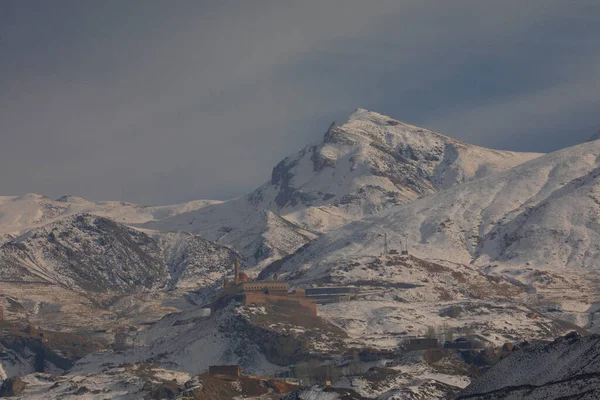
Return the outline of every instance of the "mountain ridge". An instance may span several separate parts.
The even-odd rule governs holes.
[[[155,219],[160,219],[220,202],[211,200],[197,200],[185,203],[166,206],[146,206],[120,201],[92,201],[81,197],[66,195],[54,200],[44,195],[33,193],[29,193],[21,196],[0,196],[0,235],[8,235],[17,236],[26,231],[46,224],[66,216],[84,213],[90,213],[110,218],[122,223],[140,223]]]

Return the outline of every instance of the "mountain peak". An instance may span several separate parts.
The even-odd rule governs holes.
[[[372,111],[362,108],[357,108],[348,118],[346,123],[350,123],[354,121],[362,121],[374,123],[378,125],[389,125],[393,126],[398,125],[407,125],[395,119],[385,115]]]
[[[340,137],[349,138],[360,136],[370,142],[374,141],[384,145],[393,147],[405,145],[411,145],[411,142],[416,141],[421,145],[431,146],[434,142],[441,143],[441,142],[458,144],[463,142],[451,137],[417,126],[404,122],[392,117],[362,108],[358,108],[350,115],[345,123],[339,126],[332,125],[326,133],[326,139],[332,136],[332,128],[337,128],[333,133]]]
[[[293,214],[286,217],[312,230],[321,232],[397,204],[409,202],[414,199],[451,186],[512,167],[540,155],[497,151],[467,144],[423,128],[407,124],[388,116],[359,107],[349,116],[348,121],[338,126],[332,124],[325,134],[323,142],[307,146],[299,152],[284,159],[273,170],[271,183],[277,191],[274,202],[280,214],[285,207]],[[311,207],[310,216],[300,209]],[[259,192],[260,196],[252,195],[252,199],[261,198],[265,193]],[[326,212],[322,207],[330,207]]]
[[[363,108],[357,108],[349,115],[348,120],[362,119],[369,118],[367,117],[371,114],[381,115],[379,113],[373,112]]]

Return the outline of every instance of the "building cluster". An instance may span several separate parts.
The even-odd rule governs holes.
[[[245,305],[263,305],[268,304],[288,307],[298,312],[312,316],[317,316],[317,305],[336,302],[347,301],[354,297],[358,291],[358,288],[350,287],[327,287],[300,289],[290,289],[289,284],[279,279],[278,273],[273,274],[272,280],[251,280],[248,275],[239,269],[239,261],[236,259],[234,276],[225,279],[223,289],[213,303],[212,308],[218,308],[232,300],[236,300]]]
[[[224,375],[229,376],[238,377],[242,376],[242,371],[240,365],[216,365],[212,366],[209,366],[209,374],[214,375]]]
[[[232,300],[236,300],[245,305],[263,305],[267,304],[283,306],[291,308],[298,312],[312,316],[317,316],[317,312],[316,303],[306,297],[303,290],[296,290],[290,291],[289,286],[287,282],[280,281],[278,275],[274,273],[273,280],[267,281],[256,281],[250,280],[247,274],[239,270],[239,261],[236,259],[234,277],[225,279],[222,293],[214,302],[213,307],[218,307]]]
[[[349,301],[355,297],[359,293],[359,289],[355,287],[318,287],[316,288],[309,288],[305,289],[305,296],[313,301],[318,304],[323,304],[347,301]]]

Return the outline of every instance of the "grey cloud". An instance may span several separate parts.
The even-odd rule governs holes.
[[[0,65],[0,129],[0,188],[3,195],[40,191],[56,197],[69,192],[96,199],[119,199],[144,203],[168,203],[200,198],[224,198],[243,194],[268,179],[271,167],[284,156],[319,138],[330,121],[342,118],[356,107],[367,107],[480,144],[514,149],[551,150],[535,141],[548,132],[539,121],[563,121],[583,127],[594,123],[587,110],[596,103],[588,88],[598,83],[598,75],[588,66],[597,62],[588,50],[597,45],[597,9],[592,1],[507,1],[494,3],[477,1],[361,1],[251,2],[139,1],[97,3],[58,1],[51,7],[31,7],[37,2],[4,2],[14,10],[0,25],[0,59],[11,60]],[[565,134],[560,144],[569,145],[574,137]],[[520,122],[512,126],[501,122],[508,119]]]

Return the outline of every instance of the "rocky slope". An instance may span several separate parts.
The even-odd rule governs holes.
[[[600,340],[599,336],[581,337],[575,334],[570,334],[551,343],[522,346],[522,350],[514,353],[497,364],[480,379],[467,387],[456,399],[484,399],[488,400],[501,399],[520,399],[525,398],[534,400],[573,399],[591,400],[600,397],[600,364],[597,357],[600,352]]]
[[[0,249],[0,277],[3,281],[51,283],[80,292],[117,292],[122,293],[172,288],[196,289],[211,284],[222,277],[231,267],[236,253],[192,234],[160,234],[152,236],[115,222],[110,219],[89,214],[81,214],[67,217],[32,230],[12,241],[5,243]]]
[[[42,371],[60,374],[72,367],[74,362],[86,355],[102,348],[102,344],[90,340],[85,336],[68,333],[43,330],[35,327],[31,324],[19,323],[8,324],[2,321],[0,332],[0,378],[4,380],[8,377],[25,375],[37,371]]]
[[[109,399],[129,400],[152,399],[220,400],[254,399],[259,400],[280,400],[287,393],[296,388],[294,384],[275,379],[244,376],[238,377],[204,374],[192,376],[188,374],[159,368],[151,364],[123,364],[119,365],[105,365],[98,371],[82,375],[59,376],[41,373],[31,374],[18,381],[16,393],[19,399],[36,400],[87,399]],[[3,395],[4,385],[0,390],[0,395]]]
[[[296,154],[286,158],[273,168],[271,180],[247,196],[143,225],[149,229],[187,231],[200,234],[211,240],[235,245],[249,263],[265,265],[294,251],[314,238],[314,233],[323,233],[364,217],[452,186],[507,169],[539,156],[535,154],[492,150],[470,145],[430,131],[403,123],[392,118],[358,108],[342,126],[331,125],[320,142],[307,146]],[[266,209],[269,216],[263,216]]]

